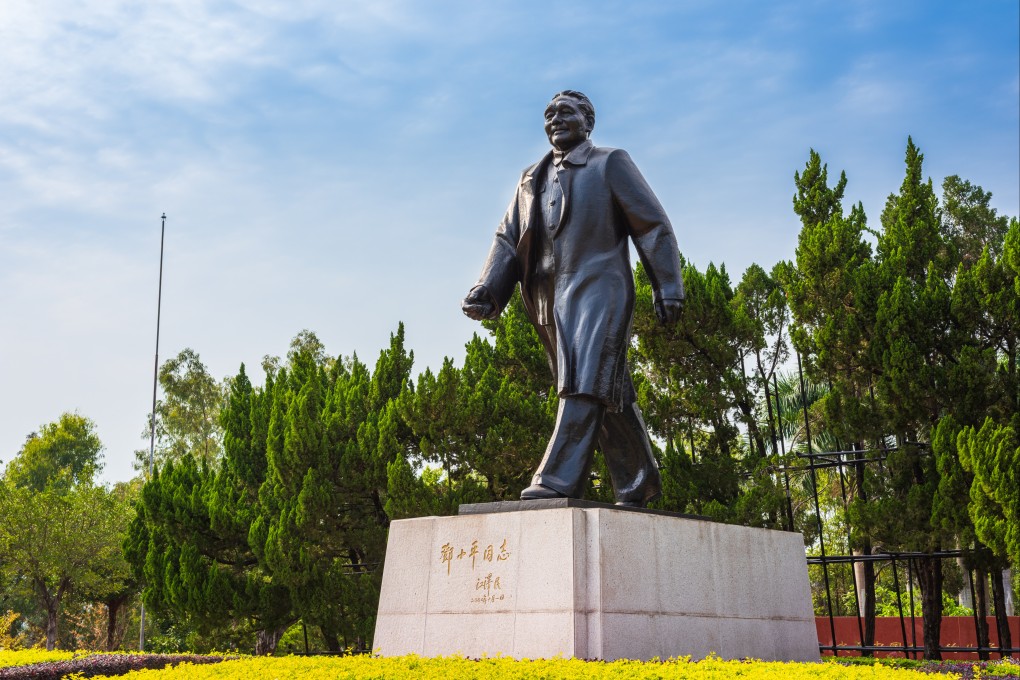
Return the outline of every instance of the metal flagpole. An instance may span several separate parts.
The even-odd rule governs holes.
[[[158,379],[159,335],[160,325],[162,277],[165,228],[166,216],[164,212],[161,217],[161,232],[160,255],[159,278],[157,304],[157,322],[154,367],[152,402],[152,408],[150,416],[150,452],[148,464],[148,479],[152,478],[153,468],[155,431],[156,416],[155,412],[156,406]],[[139,651],[145,651],[145,613],[144,602],[142,602],[140,609]]]

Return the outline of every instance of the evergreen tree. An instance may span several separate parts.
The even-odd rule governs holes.
[[[261,518],[253,524],[249,539],[277,583],[288,588],[298,615],[306,622],[318,626],[329,649],[339,652],[344,642],[363,648],[373,629],[387,525],[387,472],[403,445],[394,404],[408,387],[412,356],[404,351],[404,333],[402,324],[387,350],[381,352],[374,375],[354,356],[350,360],[326,362],[308,341],[294,344],[286,367],[277,374],[267,436],[268,475],[259,493]]]
[[[846,175],[831,189],[827,183],[827,170],[813,150],[803,173],[797,173],[794,208],[803,221],[795,265],[787,265],[780,272],[794,318],[791,337],[804,358],[809,378],[829,386],[822,403],[823,427],[834,437],[836,447],[853,449],[859,459],[871,440],[882,450],[886,441],[896,441],[882,468],[866,473],[859,464],[849,489],[852,549],[866,553],[874,540],[888,548],[932,553],[951,543],[967,542],[967,522],[957,510],[968,480],[951,442],[960,426],[979,426],[984,413],[1012,414],[1007,395],[1015,394],[1009,332],[1016,297],[1003,282],[1011,280],[993,254],[1003,251],[994,241],[1005,223],[988,206],[988,194],[955,176],[945,181],[946,207],[941,212],[930,181],[923,181],[921,152],[908,138],[905,177],[899,192],[887,200],[874,258],[864,235],[870,232],[859,204],[846,216],[841,205]],[[924,606],[926,655],[936,659],[942,603],[942,571],[938,559],[919,559],[918,577]],[[874,579],[865,563],[863,580],[866,645],[871,637]]]
[[[778,368],[790,357],[786,336],[789,313],[785,295],[778,278],[782,268],[777,266],[771,275],[754,263],[745,271],[732,302],[735,309],[736,323],[742,330],[738,335],[747,344],[742,347],[741,368],[746,377],[745,361],[750,364],[750,385],[745,386],[744,393],[747,398],[738,400],[738,406],[745,420],[752,443],[752,450],[764,457],[768,450],[778,454],[777,433],[773,430],[763,430],[759,426],[761,419],[755,412],[756,404],[748,399],[753,395],[764,395],[768,423],[773,423],[772,410],[772,384]]]
[[[865,236],[869,232],[863,208],[860,204],[853,207],[848,215],[843,212],[842,199],[847,180],[844,172],[834,188],[827,185],[827,167],[812,149],[803,173],[795,173],[797,192],[793,199],[794,209],[802,221],[794,265],[786,264],[779,272],[794,319],[790,334],[794,345],[803,358],[805,371],[811,380],[830,387],[823,401],[826,428],[837,440],[864,448],[866,441],[882,434],[870,395],[874,366],[870,358],[878,292],[875,287],[875,262]]]
[[[467,343],[463,368],[458,369],[448,357],[437,375],[428,370],[419,376],[414,391],[401,400],[401,413],[411,430],[417,447],[407,450],[410,458],[395,469],[394,483],[412,489],[412,480],[406,473],[413,467],[436,466],[443,476],[430,484],[424,476],[417,479],[412,496],[421,499],[422,510],[438,514],[453,514],[461,503],[513,500],[528,483],[542,456],[553,425],[557,403],[551,373],[538,337],[526,316],[519,294],[515,294],[501,317],[484,325],[492,334],[492,342],[476,335]]]
[[[939,475],[939,484],[932,506],[932,523],[935,530],[955,539],[964,551],[963,565],[967,569],[976,572],[972,582],[974,590],[974,607],[977,629],[977,642],[979,647],[989,647],[990,641],[986,617],[988,612],[986,586],[989,574],[999,574],[1008,566],[1004,559],[995,556],[977,536],[968,509],[970,492],[974,482],[974,476],[965,470],[960,460],[957,444],[958,436],[962,428],[952,415],[946,415],[940,421],[932,435],[932,451],[935,456]],[[996,618],[1006,615],[1004,609],[996,597]],[[1006,638],[999,637],[1000,641],[1009,639],[1008,620],[1006,624]],[[998,590],[1002,591],[1001,580],[993,578],[993,586],[998,581]],[[978,652],[982,659],[990,658],[987,652]]]
[[[923,444],[949,405],[949,367],[958,349],[952,342],[950,305],[952,276],[955,270],[954,251],[942,236],[937,200],[930,180],[924,182],[922,172],[923,155],[908,137],[905,178],[898,194],[889,195],[882,217],[883,230],[878,240],[879,265],[875,274],[882,289],[877,302],[871,358],[876,367],[875,388],[881,400],[886,428],[895,435],[897,447],[886,458],[886,494],[876,503],[871,518],[886,547],[934,553],[945,547],[946,536],[931,527],[933,504],[940,481],[936,459]],[[942,658],[938,648],[941,625],[943,573],[939,559],[925,557],[916,561],[924,615],[925,658]]]
[[[215,469],[187,454],[176,463],[169,461],[143,486],[138,515],[132,525],[124,548],[138,578],[146,583],[142,598],[151,611],[194,625],[199,634],[214,635],[231,628],[255,637],[253,648],[257,654],[271,653],[284,630],[294,619],[288,591],[273,581],[248,544],[249,529],[257,517],[257,495],[267,470],[265,449],[268,400],[264,392],[253,388],[243,366],[231,382],[229,396],[221,414],[225,449],[223,465]],[[273,389],[269,378],[266,390]]]
[[[999,428],[1008,426],[1018,411],[1017,349],[1020,338],[1020,297],[1016,292],[1017,271],[1009,260],[1020,231],[1014,219],[1007,233],[990,229],[984,232],[989,240],[982,242],[983,249],[977,257],[964,257],[958,269],[952,295],[953,343],[961,348],[947,369],[952,416],[959,424],[951,435],[966,427],[968,432],[965,438],[976,446],[971,451],[983,452],[976,434],[984,429],[986,418],[991,418]],[[975,584],[978,612],[984,612],[986,573],[992,573],[992,595],[1000,642],[1008,646],[1012,638],[1006,615],[1006,593],[998,574],[1008,567],[1007,555],[1000,549],[997,554],[986,546],[972,525],[968,512],[968,489],[974,492],[971,510],[978,516],[984,516],[982,509],[987,507],[981,482],[961,469],[962,460],[952,462],[967,488],[953,489],[955,493],[942,504],[946,508],[955,503],[960,546],[973,549],[968,562],[979,572]],[[988,194],[964,181],[970,192],[987,200]],[[983,208],[985,221],[995,213]],[[956,441],[943,447],[956,452]],[[932,519],[945,521],[944,515]]]
[[[1020,486],[1016,482],[1020,464],[1020,438],[1017,434],[1018,415],[1011,424],[1001,425],[989,417],[980,428],[964,427],[957,438],[962,467],[974,476],[970,489],[970,503],[968,510],[978,537],[998,555],[1005,557],[1014,565],[1020,564]]]
[[[843,172],[834,187],[828,184],[827,167],[812,149],[804,169],[793,176],[797,190],[792,204],[802,223],[794,264],[782,266],[780,273],[794,320],[790,336],[803,361],[809,383],[827,387],[812,410],[818,419],[813,425],[814,433],[827,432],[830,448],[855,450],[858,461],[867,457],[865,451],[885,433],[871,390],[876,369],[870,351],[873,342],[878,291],[875,279],[876,263],[866,237],[869,232],[863,208],[859,203],[846,215],[842,204],[847,178]],[[874,645],[876,608],[874,563],[865,561],[854,564],[854,576],[859,599],[858,612],[864,620],[862,645]],[[877,490],[867,483],[865,463],[857,463],[847,489],[851,506],[859,514]],[[854,522],[849,548],[855,555],[869,555],[872,550],[873,538],[864,522]],[[802,405],[795,403],[780,409],[783,413],[799,412]]]
[[[438,466],[442,474],[442,484],[429,486],[419,479],[413,497],[426,509],[436,514],[455,514],[459,504],[486,500],[481,481],[475,476],[471,458],[477,459],[473,445],[476,434],[471,427],[471,416],[462,400],[468,388],[464,387],[461,371],[454,366],[452,359],[445,358],[441,369],[435,375],[428,369],[418,377],[413,395],[409,394],[400,402],[401,416],[408,424],[415,439],[416,448],[407,452],[407,464],[423,470],[428,465]],[[414,516],[418,513],[413,507],[399,516]]]
[[[637,268],[634,324],[635,346],[631,351],[638,401],[651,433],[664,444],[661,466],[670,479],[665,480],[661,508],[707,515],[726,521],[739,521],[735,509],[740,489],[740,460],[744,450],[736,420],[737,401],[742,396],[743,382],[740,370],[740,334],[743,330],[738,324],[732,302],[734,295],[726,270],[710,264],[704,273],[682,260],[686,297],[683,316],[674,328],[663,327],[654,316],[651,285],[640,264]]]
[[[964,266],[969,267],[980,258],[985,248],[990,249],[993,257],[998,257],[1001,253],[1005,234],[1009,227],[1009,219],[1005,216],[999,216],[994,208],[990,207],[991,193],[956,175],[950,175],[943,180],[942,223],[941,227],[945,238],[955,247]]]

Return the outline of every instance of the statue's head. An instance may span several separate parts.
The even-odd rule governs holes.
[[[587,139],[594,127],[595,121],[595,112],[592,103],[583,93],[572,90],[564,90],[553,96],[545,111],[545,130],[551,144],[559,150],[568,150]]]

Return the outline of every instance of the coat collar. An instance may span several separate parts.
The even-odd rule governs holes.
[[[584,166],[595,147],[590,140],[586,140],[565,154],[564,161],[572,165]],[[525,179],[528,183],[533,185],[535,176],[539,169],[552,162],[554,152],[551,148],[539,162],[531,166],[525,173]]]
[[[572,165],[586,165],[588,158],[594,147],[590,140],[586,140],[573,148],[563,156],[563,161]],[[555,159],[556,153],[557,152],[553,151],[552,154]]]

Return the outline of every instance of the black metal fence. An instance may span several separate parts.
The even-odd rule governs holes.
[[[849,504],[847,474],[852,471],[858,481],[862,479],[868,466],[883,466],[889,454],[898,448],[879,441],[870,449],[815,451],[813,441],[801,358],[797,356],[800,407],[804,430],[806,451],[794,451],[798,464],[776,467],[774,473],[781,474],[786,496],[785,523],[788,529],[796,530],[791,491],[791,475],[810,474],[810,485],[817,535],[817,555],[809,555],[807,563],[820,569],[831,644],[820,644],[820,650],[834,655],[897,652],[908,658],[919,658],[925,651],[924,640],[918,639],[916,621],[919,617],[915,605],[915,579],[920,561],[938,560],[940,569],[944,560],[957,560],[965,555],[960,549],[931,552],[906,552],[884,551],[867,554],[833,554],[826,545],[824,521],[818,489],[818,470],[836,470],[843,509],[843,528],[849,553],[851,527],[845,516]],[[865,618],[861,613],[861,595],[855,572],[855,564],[878,563],[888,566],[892,576],[893,594],[901,636],[899,644],[865,645]],[[832,576],[835,568],[849,569],[858,636],[858,644],[839,644],[836,630],[837,608],[833,595]],[[939,650],[944,653],[973,652],[983,655],[996,654],[1002,656],[1020,653],[1018,646],[945,646],[939,642]],[[981,615],[974,592],[975,570],[970,569],[967,580],[970,584],[976,640],[980,640]],[[774,404],[770,404],[768,419],[783,418],[776,384]],[[930,452],[924,444],[910,442],[910,446]],[[786,448],[780,436],[780,446]]]

